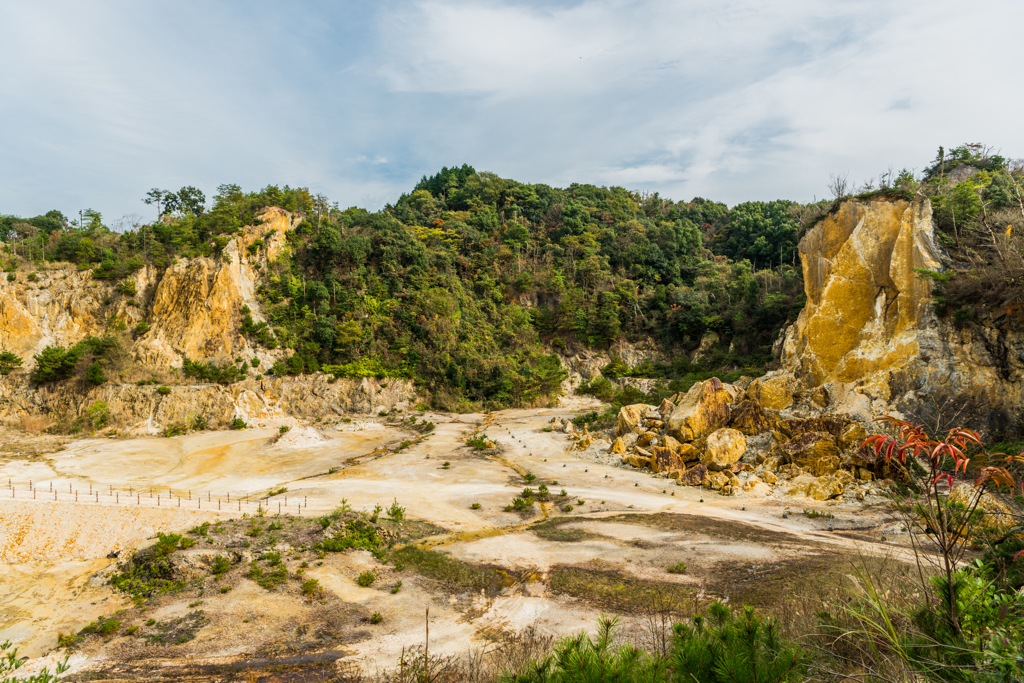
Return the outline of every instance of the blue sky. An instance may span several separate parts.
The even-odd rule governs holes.
[[[152,211],[140,202],[147,189],[195,185],[211,196],[222,182],[253,190],[272,183],[308,187],[342,204],[377,209],[444,165],[467,163],[517,180],[562,186],[575,181],[653,191],[678,200],[700,195],[726,202],[787,198],[805,201],[826,195],[830,173],[846,173],[858,183],[892,168],[922,168],[940,146],[983,141],[1011,157],[1024,156],[1019,31],[1024,24],[1024,2],[1003,0],[981,3],[886,0],[699,1],[465,2],[450,0],[352,2],[110,1],[0,1],[0,188],[0,213],[32,216],[56,207],[69,215],[90,206],[109,219]]]

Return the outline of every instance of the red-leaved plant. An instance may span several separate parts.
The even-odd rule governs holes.
[[[912,511],[923,518],[938,552],[940,567],[949,585],[953,585],[953,575],[968,546],[973,528],[986,513],[978,507],[985,490],[991,486],[1015,488],[1016,482],[1008,467],[1015,462],[1024,464],[1024,454],[1012,455],[985,452],[979,432],[958,427],[946,431],[944,438],[936,439],[928,435],[923,425],[884,415],[876,420],[893,426],[898,436],[875,435],[868,437],[861,445],[873,447],[878,456],[884,455],[887,463],[896,457],[912,473],[915,462],[926,470],[921,485],[921,504],[914,505]],[[964,507],[949,505],[947,497],[954,485],[955,475],[962,471],[966,477],[971,458],[966,452],[975,446],[979,451],[972,458],[983,463],[973,469],[975,494]],[[955,596],[951,590],[946,607],[952,623],[959,632],[960,622]],[[917,552],[916,536],[911,533],[911,539]],[[990,464],[1003,461],[1006,466]],[[1024,482],[1020,487],[1024,494]]]

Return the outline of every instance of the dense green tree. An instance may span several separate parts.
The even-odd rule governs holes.
[[[12,352],[8,351],[0,352],[0,376],[6,376],[10,374],[15,370],[21,367],[23,362],[21,358]]]

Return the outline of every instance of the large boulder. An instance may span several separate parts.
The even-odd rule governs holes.
[[[671,414],[675,410],[675,405],[670,401],[666,398],[667,399],[663,399],[658,409],[659,415],[662,420],[666,420]]]
[[[707,437],[705,450],[701,457],[701,462],[711,470],[716,471],[723,470],[740,460],[746,449],[746,440],[743,434],[738,430],[729,428],[723,428],[715,431]]]
[[[668,448],[674,451],[679,451],[683,444],[673,437],[669,435],[663,436],[663,443],[664,447]]]
[[[808,485],[806,495],[815,500],[822,501],[834,498],[842,494],[845,490],[845,484],[841,479],[833,475],[819,477]]]
[[[867,431],[864,426],[857,422],[851,422],[845,426],[839,438],[839,445],[843,450],[859,448],[868,435]]]
[[[621,437],[619,437],[614,440],[608,452],[621,455],[625,453],[626,451],[625,443]]]
[[[826,475],[835,472],[841,465],[840,451],[832,436],[824,432],[810,432],[799,435],[778,447],[784,452],[794,464],[816,476]]]
[[[681,445],[677,452],[680,459],[684,462],[691,462],[700,459],[700,453],[695,446],[689,443]]]
[[[798,389],[797,379],[790,373],[784,373],[777,376],[757,379],[748,386],[746,393],[747,398],[756,402],[764,408],[771,410],[783,410],[792,405],[794,400],[794,394]]]
[[[725,486],[729,485],[730,479],[727,474],[720,472],[709,472],[704,482],[705,486],[714,490],[720,490]]]
[[[676,470],[683,470],[685,467],[685,462],[679,457],[678,453],[670,449],[663,447],[656,447],[652,448],[651,467],[656,472],[670,472]]]
[[[656,409],[655,407],[644,404],[634,404],[625,406],[620,409],[617,420],[616,436],[620,436],[630,433],[643,420],[645,412],[650,408]]]
[[[691,441],[708,435],[717,429],[727,424],[731,416],[731,405],[733,401],[735,390],[731,390],[717,378],[712,378],[706,381],[695,384],[681,399],[679,404],[672,413],[667,422],[667,428],[670,433],[681,441]]]
[[[708,475],[708,469],[703,465],[699,464],[681,473],[677,480],[679,485],[696,486],[700,486]]]
[[[774,421],[770,415],[755,401],[748,399],[732,408],[729,426],[748,436],[755,436],[772,431]]]

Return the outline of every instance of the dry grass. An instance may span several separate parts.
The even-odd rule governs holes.
[[[42,415],[26,415],[19,418],[18,423],[18,428],[22,431],[31,434],[39,434],[45,431],[53,422],[50,417]]]

